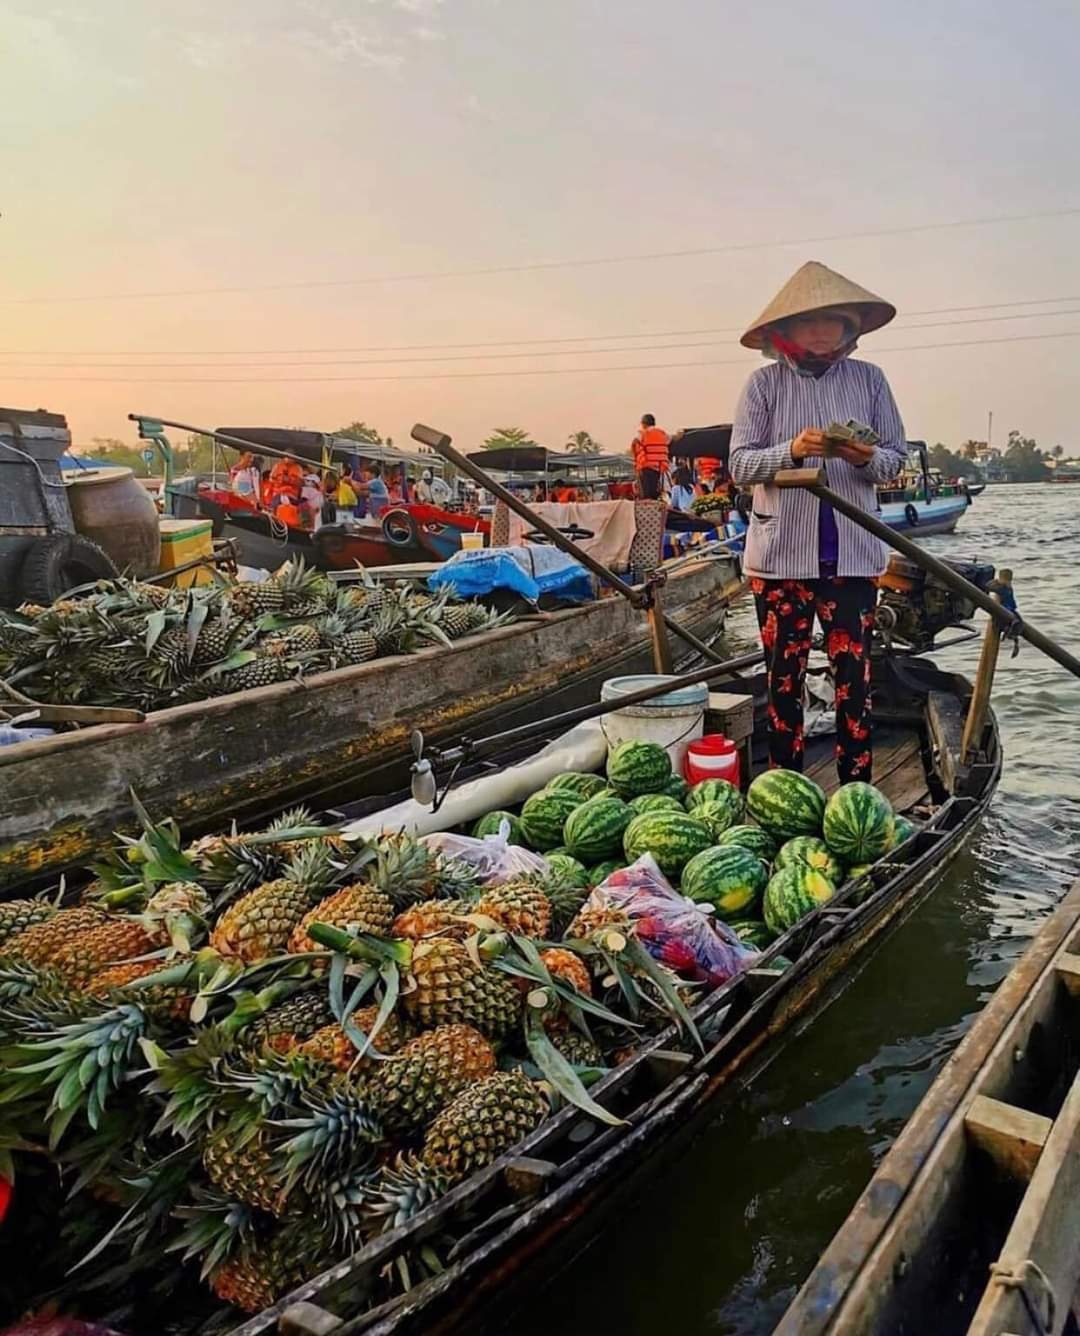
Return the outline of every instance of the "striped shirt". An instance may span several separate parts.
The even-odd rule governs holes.
[[[731,441],[730,470],[733,481],[742,486],[754,484],[753,512],[746,544],[745,569],[752,576],[776,579],[813,579],[819,576],[819,500],[803,488],[778,489],[771,481],[778,470],[795,467],[790,450],[793,439],[805,428],[825,429],[832,421],[844,423],[851,418],[874,428],[881,440],[868,463],[860,468],[838,457],[826,461],[828,487],[868,512],[879,513],[875,484],[886,482],[901,473],[907,453],[903,424],[883,371],[868,363],[849,359],[837,363],[818,378],[798,375],[783,363],[775,362],[756,370],[745,385],[737,408]],[[837,576],[873,577],[885,569],[886,551],[881,541],[841,515],[835,515],[838,533]]]

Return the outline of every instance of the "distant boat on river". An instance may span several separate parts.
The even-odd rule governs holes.
[[[945,481],[939,470],[929,467],[925,442],[909,442],[909,446],[918,456],[922,468],[906,470],[900,479],[877,488],[882,520],[894,530],[918,537],[952,532],[974,498],[983,491],[985,484],[969,486],[965,480]]]

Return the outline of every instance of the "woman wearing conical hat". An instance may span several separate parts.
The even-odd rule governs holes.
[[[743,346],[760,350],[770,363],[751,374],[738,404],[731,443],[730,470],[735,483],[755,489],[744,563],[754,595],[768,672],[770,764],[801,771],[803,762],[803,686],[815,615],[822,627],[835,685],[838,771],[841,782],[871,779],[870,647],[876,591],[873,581],[885,568],[886,552],[880,541],[802,488],[778,489],[772,481],[778,471],[816,462],[827,451],[826,427],[855,420],[876,432],[877,444],[869,449],[828,442],[828,486],[870,513],[878,511],[875,486],[899,475],[907,455],[904,428],[887,381],[879,367],[851,357],[860,336],[885,325],[896,314],[894,306],[821,264],[809,262],[798,270],[741,339]]]

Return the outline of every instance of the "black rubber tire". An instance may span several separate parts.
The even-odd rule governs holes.
[[[116,567],[103,549],[91,541],[76,534],[55,534],[37,540],[32,544],[23,561],[18,578],[18,591],[21,600],[44,605],[50,604],[74,588],[103,579],[115,579],[118,574]]]
[[[419,530],[415,519],[408,511],[397,509],[386,512],[382,519],[382,533],[388,543],[398,549],[420,548]]]
[[[914,528],[918,526],[919,522],[919,516],[916,507],[909,503],[905,508],[904,514],[910,526]]]

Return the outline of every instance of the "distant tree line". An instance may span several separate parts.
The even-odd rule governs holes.
[[[1032,482],[1045,481],[1052,474],[1048,461],[1060,459],[1065,452],[1060,444],[1047,451],[1042,450],[1034,438],[1026,436],[1019,430],[1009,431],[1006,447],[995,459],[1012,480],[1018,482]],[[928,452],[930,464],[946,476],[980,480],[984,473],[978,461],[982,443],[969,440],[956,453],[941,443],[935,444]]]

